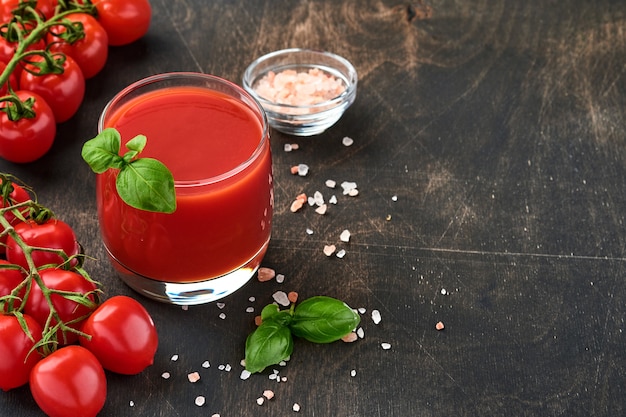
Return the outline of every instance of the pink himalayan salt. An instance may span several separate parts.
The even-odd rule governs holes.
[[[291,69],[275,72],[271,71],[259,80],[255,87],[256,93],[261,97],[269,101],[276,103],[298,106],[302,106],[318,104],[337,97],[345,91],[345,86],[342,80],[329,74],[318,68],[312,68],[307,71],[298,72]]]

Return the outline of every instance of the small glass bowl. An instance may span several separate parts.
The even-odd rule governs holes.
[[[284,133],[299,136],[310,136],[320,134],[333,125],[339,120],[345,111],[355,100],[357,88],[357,72],[351,63],[345,59],[333,53],[304,49],[293,48],[276,51],[265,55],[250,63],[243,76],[243,87],[259,102],[266,112],[269,123],[273,128]],[[271,72],[278,74],[286,70],[293,70],[298,73],[307,72],[313,69],[318,69],[342,83],[344,88],[343,92],[332,98],[318,103],[307,105],[301,105],[287,104],[269,100],[260,96],[256,91],[259,81]]]

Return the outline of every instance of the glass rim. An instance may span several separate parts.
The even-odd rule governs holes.
[[[196,72],[169,72],[151,75],[138,80],[128,85],[113,96],[107,103],[101,112],[98,121],[98,134],[104,130],[105,120],[113,107],[130,94],[143,87],[170,80],[181,80],[190,79],[211,82],[224,85],[249,100],[249,104],[238,97],[230,96],[260,115],[261,131],[261,136],[258,141],[258,145],[249,157],[230,170],[220,174],[195,180],[174,180],[175,188],[187,188],[204,186],[220,182],[232,177],[243,171],[255,161],[261,154],[269,138],[269,126],[266,112],[257,99],[243,88],[228,80],[214,75]],[[214,90],[209,86],[197,84],[192,87],[204,88]],[[167,87],[180,87],[185,86],[181,84]]]

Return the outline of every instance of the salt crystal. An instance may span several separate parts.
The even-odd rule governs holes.
[[[329,200],[329,203],[332,204],[337,204],[337,198],[334,194]]]
[[[288,298],[291,303],[296,303],[298,298],[298,293],[294,291],[292,291],[288,293]]]
[[[205,400],[206,401],[204,396],[197,396],[195,400],[195,405],[199,407],[203,406],[205,404]]]
[[[436,325],[436,330],[442,331],[445,327],[443,322],[439,321]]]
[[[265,282],[270,280],[274,278],[275,276],[275,270],[265,267],[260,267],[258,271],[257,277],[260,282]]]
[[[294,200],[291,205],[290,207],[290,211],[294,213],[301,209],[303,206],[303,202],[300,200]]]
[[[371,316],[373,321],[375,324],[379,324],[381,321],[381,315],[379,311],[377,310],[372,310]]]
[[[270,374],[268,377],[270,380],[276,380],[277,378],[277,374],[275,373]]]
[[[220,364],[218,367],[218,370],[223,371],[225,370],[225,366],[224,364]]]
[[[266,399],[271,400],[274,396],[275,395],[273,391],[271,390],[264,390],[263,395]]]
[[[340,236],[340,240],[343,242],[349,242],[351,234],[350,233],[348,230],[344,230],[341,234]]]
[[[366,308],[360,307],[357,311],[361,314],[365,314],[366,312]]]
[[[220,417],[220,414],[214,414],[210,417]]]
[[[443,295],[447,295],[447,292],[445,288],[442,288],[441,290],[441,294]]]
[[[182,305],[181,308],[183,311],[187,311],[189,307],[188,305]]]
[[[362,327],[358,328],[360,329],[357,329],[356,333],[358,337],[362,339],[363,337],[364,339],[364,331]]]
[[[382,349],[387,350],[391,349],[391,344],[389,343],[384,342],[382,343],[381,344]]]
[[[301,408],[299,404],[298,403],[294,403],[292,408],[294,412],[299,412]]]
[[[314,234],[314,231],[312,229],[308,228],[307,227],[306,232],[309,236],[310,235]]]
[[[324,198],[321,192],[317,191],[314,194],[314,203],[318,206],[320,206],[324,204]]]
[[[256,401],[259,406],[263,405],[263,404],[265,400],[263,397],[258,397]]]
[[[326,256],[330,256],[335,252],[336,248],[336,246],[334,245],[325,245],[323,251]]]
[[[310,206],[311,206],[315,205],[315,201],[314,197],[310,196],[309,196],[307,200],[307,201],[309,205]]]
[[[200,376],[198,372],[192,372],[187,375],[189,382],[194,383],[200,380]]]
[[[291,174],[295,175],[296,174],[298,173],[298,166],[292,166],[290,169]]]
[[[347,147],[352,145],[354,142],[353,138],[347,137],[347,136],[342,139],[342,144]]]
[[[292,145],[290,144],[284,144],[284,151],[287,152],[291,152],[293,149]]]
[[[281,377],[281,382],[286,382],[287,381],[287,377],[286,376],[282,376],[284,377]]]
[[[178,354],[174,354],[173,356],[172,354],[171,361],[177,361],[179,357],[179,355]]]
[[[398,200],[398,197],[395,195],[391,198],[393,202],[394,200],[394,202]]]
[[[205,360],[202,364],[201,366],[204,368],[209,368],[210,366],[210,362],[207,360]]]
[[[171,375],[170,374],[169,372],[163,372],[161,375],[162,378],[165,379],[169,379]]]
[[[359,338],[358,337],[355,332],[351,332],[341,338],[342,341],[348,343],[350,343],[355,341]]]
[[[299,148],[299,144],[295,143],[291,144],[291,149],[294,150],[298,150]]]
[[[240,379],[245,380],[246,380],[251,376],[251,372],[247,370],[243,369],[240,375]]]
[[[232,369],[232,368],[230,364],[226,364],[224,368],[224,369],[226,372],[230,372]]]
[[[246,312],[249,313],[253,313],[254,311],[254,307],[250,306],[246,308]]]
[[[219,309],[223,309],[225,307],[225,303],[221,302],[217,302],[216,305]]]
[[[253,302],[257,299],[253,296],[251,296],[250,298],[249,296],[249,301],[252,302]]]
[[[276,282],[279,283],[283,283],[285,279],[285,276],[282,274],[277,274],[276,277]]]
[[[223,320],[226,318],[226,314],[224,313],[220,313],[218,317]]]
[[[287,294],[283,291],[276,291],[272,296],[275,301],[280,305],[285,306],[289,306],[290,304],[289,298],[288,298]]]
[[[329,188],[335,188],[336,186],[336,181],[330,179],[325,181],[325,185]]]
[[[299,164],[297,168],[297,174],[300,176],[305,176],[308,174],[309,170],[309,169],[308,165],[304,164]]]
[[[341,259],[342,258],[346,255],[346,253],[345,249],[342,249],[337,252],[336,257]]]
[[[355,182],[351,182],[345,181],[341,183],[342,191],[343,189],[343,194],[345,195],[349,194],[351,190],[355,190],[357,188],[357,184]]]
[[[354,188],[356,189],[352,189],[348,191],[348,196],[353,197],[358,196],[359,193],[358,189]]]
[[[323,215],[325,214],[327,210],[327,206],[326,204],[322,204],[322,205],[316,208],[315,212],[318,214]]]
[[[357,373],[356,370],[352,369],[350,373],[351,377],[355,377]]]
[[[131,400],[129,403],[130,408],[131,407],[134,407],[135,405],[134,401]]]

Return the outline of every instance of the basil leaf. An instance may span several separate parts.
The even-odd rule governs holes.
[[[82,157],[95,173],[101,173],[110,168],[120,169],[125,165],[125,161],[119,155],[121,145],[121,141],[119,133],[116,129],[111,128],[107,128],[94,138],[86,142],[83,146],[81,153]]]
[[[263,308],[261,313],[261,317],[262,321],[272,320],[284,326],[288,326],[292,319],[292,314],[288,311],[280,311],[278,305],[274,304],[270,304]]]
[[[142,152],[147,142],[147,137],[143,135],[139,135],[127,142],[126,146],[129,151],[124,154],[123,158],[126,162],[130,163],[140,152]]]
[[[245,354],[245,358],[246,370],[252,373],[263,371],[267,367],[276,364],[290,356],[293,350],[293,339],[289,328],[271,319],[262,322],[260,326],[252,333],[248,337],[246,341]]]
[[[172,174],[162,163],[155,159],[149,158],[140,158],[124,166],[120,171],[117,178],[116,185],[117,192],[124,201],[131,206],[142,210],[155,212],[170,213],[174,212],[176,208],[176,203],[174,181]]]
[[[341,301],[330,297],[322,296],[316,296],[303,301],[295,308],[290,326],[293,335],[317,343],[329,343],[340,339],[355,329],[360,321],[359,315],[345,303]]]

